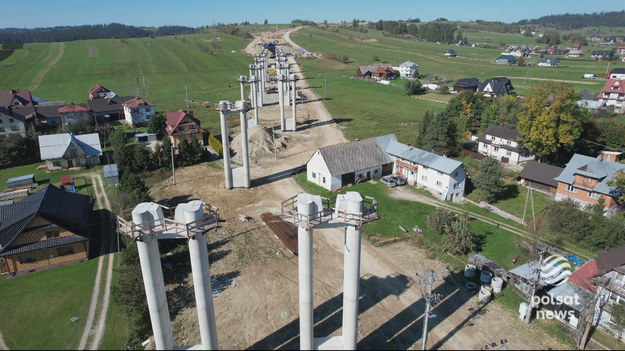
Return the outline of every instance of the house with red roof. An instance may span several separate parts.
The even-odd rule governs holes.
[[[174,147],[178,147],[179,143],[184,139],[190,142],[194,136],[200,144],[204,146],[205,135],[208,136],[207,132],[201,128],[199,120],[193,116],[193,111],[177,110],[179,111],[166,113],[166,131]]]
[[[60,116],[63,129],[68,125],[80,121],[84,120],[90,122],[92,120],[90,111],[86,104],[76,104],[72,103],[62,107],[58,109],[59,116]]]
[[[117,95],[110,90],[99,84],[95,84],[92,88],[89,89],[89,100],[90,100],[115,97],[113,96]]]
[[[625,80],[615,79],[608,79],[597,98],[604,102],[606,106],[614,106],[614,111],[618,113],[625,113]]]
[[[137,126],[143,126],[148,124],[151,117],[155,115],[156,111],[155,107],[156,105],[141,98],[136,97],[123,103],[122,106],[123,107],[125,120],[127,124],[134,127]]]

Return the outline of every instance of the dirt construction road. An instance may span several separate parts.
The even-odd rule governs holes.
[[[252,188],[225,190],[223,170],[200,165],[179,169],[176,173],[176,185],[171,178],[150,190],[156,200],[176,198],[181,201],[198,198],[219,208],[223,221],[217,230],[209,233],[210,257],[219,344],[220,349],[298,349],[298,261],[263,224],[258,215],[264,212],[279,213],[282,201],[302,191],[287,170],[303,165],[318,147],[345,141],[339,125],[327,122],[332,118],[312,91],[304,90],[309,102],[299,106],[298,122],[307,127],[295,132],[278,133],[278,160],[274,158],[271,132],[256,132],[262,135],[250,143],[252,152],[256,149],[270,151],[256,154],[252,161]],[[378,248],[363,241],[362,249],[358,349],[420,349],[424,307],[423,288],[415,275],[446,267],[410,242],[401,242]],[[428,348],[447,349],[478,349],[489,343],[506,338],[510,349],[563,349],[567,347],[540,332],[535,325],[526,326],[513,311],[505,310],[497,303],[491,303],[482,308],[477,305],[477,297],[464,288],[462,277],[448,277],[436,280],[433,290],[441,299],[432,312],[429,322]],[[341,318],[343,271],[343,229],[325,229],[314,231],[314,281],[315,337],[341,334]],[[194,304],[191,272],[177,272],[166,277],[176,345],[195,345],[200,343],[197,317]],[[277,106],[267,106],[260,109],[260,124],[267,127],[280,124]],[[245,51],[253,55],[261,50],[258,42],[262,39],[269,40],[273,32],[260,34]],[[303,76],[294,59],[290,58],[291,72]],[[285,32],[279,40],[289,42]],[[299,80],[298,86],[305,87],[305,81]],[[242,220],[240,216],[247,216],[250,220]]]

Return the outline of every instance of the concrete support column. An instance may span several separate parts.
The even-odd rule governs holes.
[[[249,154],[248,126],[246,112],[245,101],[242,101],[242,108],[240,114],[241,136],[242,158],[244,159],[242,160],[244,171],[244,187],[249,189],[250,185],[250,177]]]
[[[300,350],[314,350],[313,317],[313,233],[312,228],[307,228],[302,226],[298,226],[298,257],[299,279],[299,301],[300,343]],[[301,208],[298,202],[298,211]]]
[[[218,350],[218,337],[215,318],[215,313],[213,303],[211,279],[206,234],[199,233],[189,240],[189,249],[193,278],[193,280],[201,339],[201,349],[208,350]]]
[[[141,241],[137,241],[137,246],[144,283],[156,349],[161,350],[172,350],[174,346],[173,332],[166,298],[165,289],[158,246],[158,240],[150,235],[143,235]]]
[[[239,79],[240,85],[241,101],[246,101],[245,90],[245,85],[247,82],[247,77],[245,76],[240,76]]]
[[[361,228],[352,225],[348,225],[345,232],[344,249],[344,282],[343,305],[343,328],[342,332],[343,342],[343,346],[345,350],[356,350],[358,331],[358,315],[359,293],[360,271],[361,245]]]
[[[222,138],[223,154],[223,158],[225,178],[225,187],[228,189],[232,189],[233,185],[232,168],[230,162],[229,137],[228,132],[227,112],[230,108],[230,103],[227,101],[220,101],[219,106],[220,111],[221,129]]]
[[[286,131],[285,122],[285,117],[284,112],[285,114],[284,97],[285,94],[284,89],[284,76],[280,74],[278,76],[278,87],[279,103],[280,117],[281,131]]]
[[[258,94],[259,79],[255,76],[253,77],[252,78],[252,83],[251,94],[252,106],[254,109],[254,113],[255,125],[259,125],[259,109],[258,102],[257,98]]]
[[[313,315],[313,232],[310,224],[310,220],[315,213],[317,206],[315,202],[314,196],[305,193],[298,195],[297,199],[298,233],[298,258],[299,280],[300,316],[300,350],[311,350],[315,349],[313,328],[314,324]]]
[[[292,95],[291,93],[292,105],[292,118],[293,122],[292,127],[292,131],[296,131],[296,103],[297,99],[296,90],[296,84],[297,76],[293,75],[290,76],[291,80],[291,89]]]

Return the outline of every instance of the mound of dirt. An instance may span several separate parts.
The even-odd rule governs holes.
[[[267,157],[273,157],[274,153],[274,143],[271,130],[260,125],[257,125],[252,127],[248,128],[248,148],[250,156],[250,163],[257,164],[260,159]],[[232,158],[232,161],[238,164],[242,164],[242,145],[241,134],[240,132],[234,136],[230,145],[235,154]],[[279,136],[279,135],[276,131],[276,143],[279,149],[283,142]]]

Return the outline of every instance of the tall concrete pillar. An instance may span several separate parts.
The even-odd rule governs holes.
[[[345,232],[344,249],[344,282],[343,305],[343,345],[345,350],[355,350],[357,345],[359,289],[360,275],[361,243],[361,226],[353,223],[349,223],[346,228]],[[347,212],[357,214],[362,214],[363,200],[360,194],[356,192],[349,192],[346,194],[347,204]]]
[[[297,76],[295,75],[290,75],[291,90],[292,108],[292,131],[296,131],[296,103],[297,99],[296,90],[296,84]]]
[[[166,297],[164,281],[162,271],[157,238],[150,234],[150,230],[156,218],[150,215],[144,205],[140,204],[132,211],[133,222],[142,233],[141,240],[137,240],[137,245],[148,305],[149,312],[154,336],[155,345],[158,350],[172,350],[174,345],[173,332]]]
[[[314,350],[313,317],[313,236],[312,227],[309,226],[307,220],[302,220],[298,226],[298,258],[299,280],[299,302],[300,342],[300,350]],[[315,210],[315,206],[309,194],[299,194],[297,208],[299,217],[307,218],[313,214]]]
[[[206,235],[202,233],[202,228],[190,228],[190,232],[191,236],[188,243],[192,272],[198,318],[201,340],[201,349],[208,350],[218,350],[218,339],[212,295],[212,289],[209,260]],[[203,201],[194,200],[188,203],[179,204],[176,208],[176,221],[187,224],[192,223],[196,223],[203,218]]]
[[[240,88],[241,97],[241,101],[246,101],[245,90],[245,85],[247,82],[247,77],[245,76],[239,76]]]
[[[246,112],[247,108],[246,107],[245,101],[241,101],[240,120],[241,130],[241,134],[242,160],[244,172],[244,187],[249,189],[250,185],[250,176],[249,153],[248,126]]]
[[[253,103],[252,107],[254,108],[254,116],[255,122],[254,126],[259,124],[259,111],[258,100],[257,100],[259,81],[258,77],[254,76],[250,78],[252,83],[251,94],[252,94],[251,99]]]
[[[285,117],[284,112],[285,114],[284,97],[285,94],[284,89],[284,76],[280,74],[278,76],[278,87],[279,103],[280,115],[281,131],[286,131],[285,121]]]
[[[220,101],[219,103],[221,126],[223,152],[224,172],[225,176],[225,187],[228,189],[232,189],[233,185],[232,168],[230,162],[229,137],[228,132],[227,112],[230,108],[230,103],[227,101]]]

